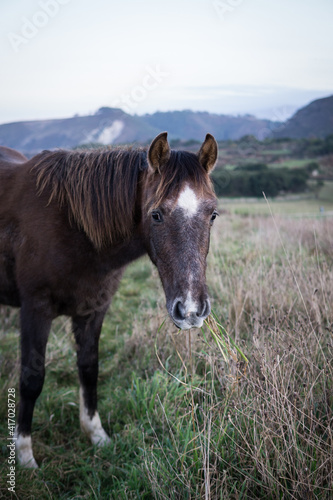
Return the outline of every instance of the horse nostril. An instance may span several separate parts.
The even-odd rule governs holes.
[[[202,311],[200,315],[200,317],[205,318],[207,318],[209,315],[211,311],[211,308],[209,299],[206,299],[204,303],[204,305]]]
[[[174,304],[173,309],[173,313],[172,315],[175,320],[183,321],[186,317],[186,313],[185,308],[181,301],[179,300]]]

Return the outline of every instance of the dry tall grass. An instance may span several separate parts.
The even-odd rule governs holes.
[[[222,262],[222,271],[213,273],[211,278],[215,291],[216,305],[218,309],[218,297],[222,297],[228,312],[229,330],[239,341],[243,340],[243,346],[251,365],[232,397],[234,406],[230,408],[228,432],[223,426],[220,431],[238,435],[233,440],[239,461],[237,467],[248,478],[247,495],[255,497],[255,476],[266,494],[274,498],[332,498],[333,478],[333,286],[333,220],[299,220],[246,218],[238,221],[238,232],[233,231],[234,222],[228,218],[222,221],[214,242],[213,260]],[[231,466],[225,463],[224,472]],[[222,242],[228,242],[225,249]]]
[[[300,220],[240,217],[222,217],[213,233],[212,248],[209,267],[209,281],[213,296],[213,306],[222,323],[238,343],[250,362],[246,368],[240,360],[226,364],[217,349],[205,347],[206,376],[201,381],[201,393],[193,387],[195,413],[187,412],[187,418],[192,420],[197,433],[185,452],[179,447],[180,464],[185,463],[190,451],[195,456],[194,449],[200,450],[201,464],[200,481],[191,486],[191,465],[179,472],[183,486],[169,491],[157,464],[147,466],[154,489],[156,498],[182,498],[180,491],[192,491],[192,498],[219,499],[259,498],[282,499],[329,499],[333,497],[333,228],[333,220]],[[169,420],[165,417],[171,439],[177,442],[176,433]],[[186,345],[183,341],[182,357],[186,358]]]

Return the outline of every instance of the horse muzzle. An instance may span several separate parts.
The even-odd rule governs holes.
[[[202,327],[204,320],[207,318],[211,311],[210,301],[207,297],[201,302],[194,302],[189,295],[185,300],[180,299],[178,298],[174,300],[172,305],[169,311],[171,318],[177,327],[183,330],[187,330],[191,328],[198,328]]]

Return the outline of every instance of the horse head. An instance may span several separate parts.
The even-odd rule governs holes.
[[[201,327],[211,310],[206,283],[206,260],[209,248],[210,230],[217,213],[216,208],[216,199],[209,175],[216,163],[218,151],[217,143],[213,136],[208,134],[197,154],[188,152],[171,150],[167,140],[167,133],[161,133],[153,141],[148,151],[148,169],[142,202],[143,226],[148,254],[158,270],[165,292],[167,309],[171,318],[177,327],[184,330],[194,327]]]

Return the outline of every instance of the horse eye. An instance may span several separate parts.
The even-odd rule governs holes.
[[[213,222],[219,214],[218,213],[217,211],[214,211],[211,217],[211,222]]]
[[[153,211],[152,214],[152,219],[157,222],[162,222],[162,216],[160,212],[158,211]]]

